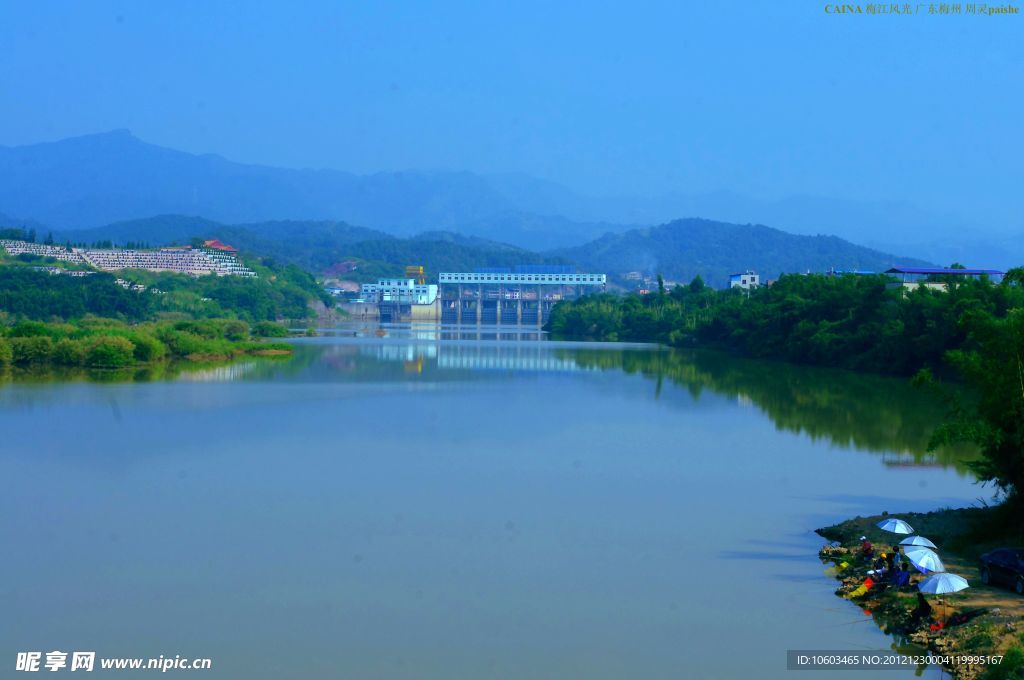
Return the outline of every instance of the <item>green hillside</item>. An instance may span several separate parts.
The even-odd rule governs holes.
[[[341,262],[354,261],[358,268],[346,276],[362,281],[401,274],[406,265],[423,265],[431,276],[441,271],[460,271],[523,264],[574,263],[585,269],[609,274],[612,282],[622,282],[622,274],[635,270],[652,276],[659,273],[671,281],[688,281],[698,275],[714,287],[727,284],[728,274],[753,268],[765,278],[776,278],[783,273],[837,270],[881,271],[895,264],[926,264],[918,260],[890,255],[831,236],[794,235],[762,225],[742,225],[699,219],[681,219],[660,226],[610,234],[576,247],[542,253],[522,249],[512,245],[450,231],[431,231],[409,238],[400,238],[375,230],[332,221],[279,221],[229,225],[194,217],[167,215],[147,219],[122,222],[95,229],[55,233],[56,242],[128,244],[140,242],[155,245],[189,242],[192,238],[216,238],[280,264],[293,264],[319,275]]]
[[[926,264],[912,258],[898,257],[854,244],[834,236],[806,236],[790,234],[767,226],[733,224],[700,219],[681,219],[656,227],[632,230],[624,233],[610,234],[578,247],[559,250],[558,254],[589,269],[608,273],[613,280],[620,279],[625,272],[636,271],[652,275],[660,273],[668,280],[687,282],[699,275],[710,285],[720,287],[728,283],[728,274],[751,269],[757,271],[765,278],[776,278],[783,273],[823,272],[832,269],[843,270],[882,271],[896,264]]]
[[[227,225],[196,217],[177,215],[165,215],[152,218],[122,222],[94,229],[60,232],[55,234],[56,242],[125,244],[140,243],[159,245],[187,243],[196,238],[217,238],[238,248],[244,253],[256,254],[279,264],[292,264],[312,272],[321,273],[340,262],[357,261],[358,267],[351,277],[369,281],[381,276],[400,275],[406,265],[422,265],[432,274],[442,271],[463,271],[485,266],[503,266],[565,262],[563,258],[528,251],[506,244],[444,231],[429,232],[407,239],[394,237],[379,231],[333,221],[278,221],[249,224]]]

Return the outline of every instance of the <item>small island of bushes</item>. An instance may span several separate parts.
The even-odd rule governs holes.
[[[131,324],[119,320],[97,317],[85,317],[74,322],[48,323],[23,319],[6,328],[0,326],[0,368],[60,366],[99,369],[113,369],[173,360],[196,361],[226,361],[245,355],[268,356],[292,354],[292,347],[286,343],[266,341],[267,337],[283,337],[289,335],[286,327],[270,322],[260,322],[251,327],[245,321],[234,319],[207,319],[172,321],[155,321]]]

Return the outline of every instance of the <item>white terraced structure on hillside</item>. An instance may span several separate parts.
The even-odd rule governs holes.
[[[195,249],[188,247],[164,248],[153,250],[115,249],[93,249],[73,248],[69,250],[64,247],[46,245],[14,240],[0,240],[0,245],[12,255],[18,255],[24,253],[89,265],[101,270],[112,271],[127,269],[140,269],[149,271],[182,273],[197,276],[206,275],[255,277],[256,273],[247,268],[232,254],[210,249]]]
[[[1,239],[0,244],[8,253],[15,256],[24,253],[45,257],[50,257],[59,260],[76,263],[85,263],[78,249],[68,249],[63,246],[48,245],[17,240]]]

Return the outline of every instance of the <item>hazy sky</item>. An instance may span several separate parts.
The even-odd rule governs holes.
[[[215,152],[234,160],[298,167],[329,167],[360,172],[406,169],[463,169],[487,172],[518,171],[556,180],[588,193],[690,193],[724,189],[767,198],[806,194],[852,198],[909,200],[925,207],[1024,225],[1021,203],[1024,16],[927,16],[871,16],[828,16],[821,1],[620,3],[510,2],[176,2],[7,2],[0,12],[0,145],[23,144],[124,127],[149,142],[196,152]]]

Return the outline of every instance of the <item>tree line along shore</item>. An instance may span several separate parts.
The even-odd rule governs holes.
[[[942,626],[932,626],[914,616],[914,593],[893,589],[859,592],[869,566],[856,561],[857,536],[871,535],[876,518],[855,518],[818,532],[838,544],[824,549],[822,559],[835,562],[840,596],[856,594],[858,604],[899,641],[946,653],[1004,656],[1000,665],[948,667],[956,678],[1024,678],[1024,600],[1008,590],[1004,599],[995,600],[992,589],[981,586],[975,565],[978,555],[994,546],[1024,546],[1024,268],[1009,271],[1000,283],[949,278],[943,287],[895,288],[886,276],[786,275],[769,287],[748,291],[710,289],[699,280],[649,295],[598,295],[557,304],[547,327],[556,338],[656,342],[678,347],[709,347],[749,357],[909,377],[914,386],[937,393],[946,403],[947,415],[930,435],[929,450],[957,443],[975,446],[980,456],[967,464],[980,481],[997,487],[1002,502],[981,508],[947,509],[911,517],[915,527],[940,544],[959,572],[969,576],[972,588],[955,598]]]
[[[1020,509],[1024,482],[1024,268],[1008,271],[999,285],[986,280],[948,279],[944,290],[922,286],[910,291],[892,286],[889,277],[851,275],[783,275],[774,285],[749,291],[710,289],[697,278],[692,283],[644,296],[603,294],[562,302],[553,309],[547,328],[556,338],[594,340],[658,342],[680,347],[713,347],[749,357],[912,377],[923,388],[945,392],[950,415],[932,436],[931,448],[962,441],[977,446],[983,455],[972,465],[979,478],[1002,489],[1007,503]]]

